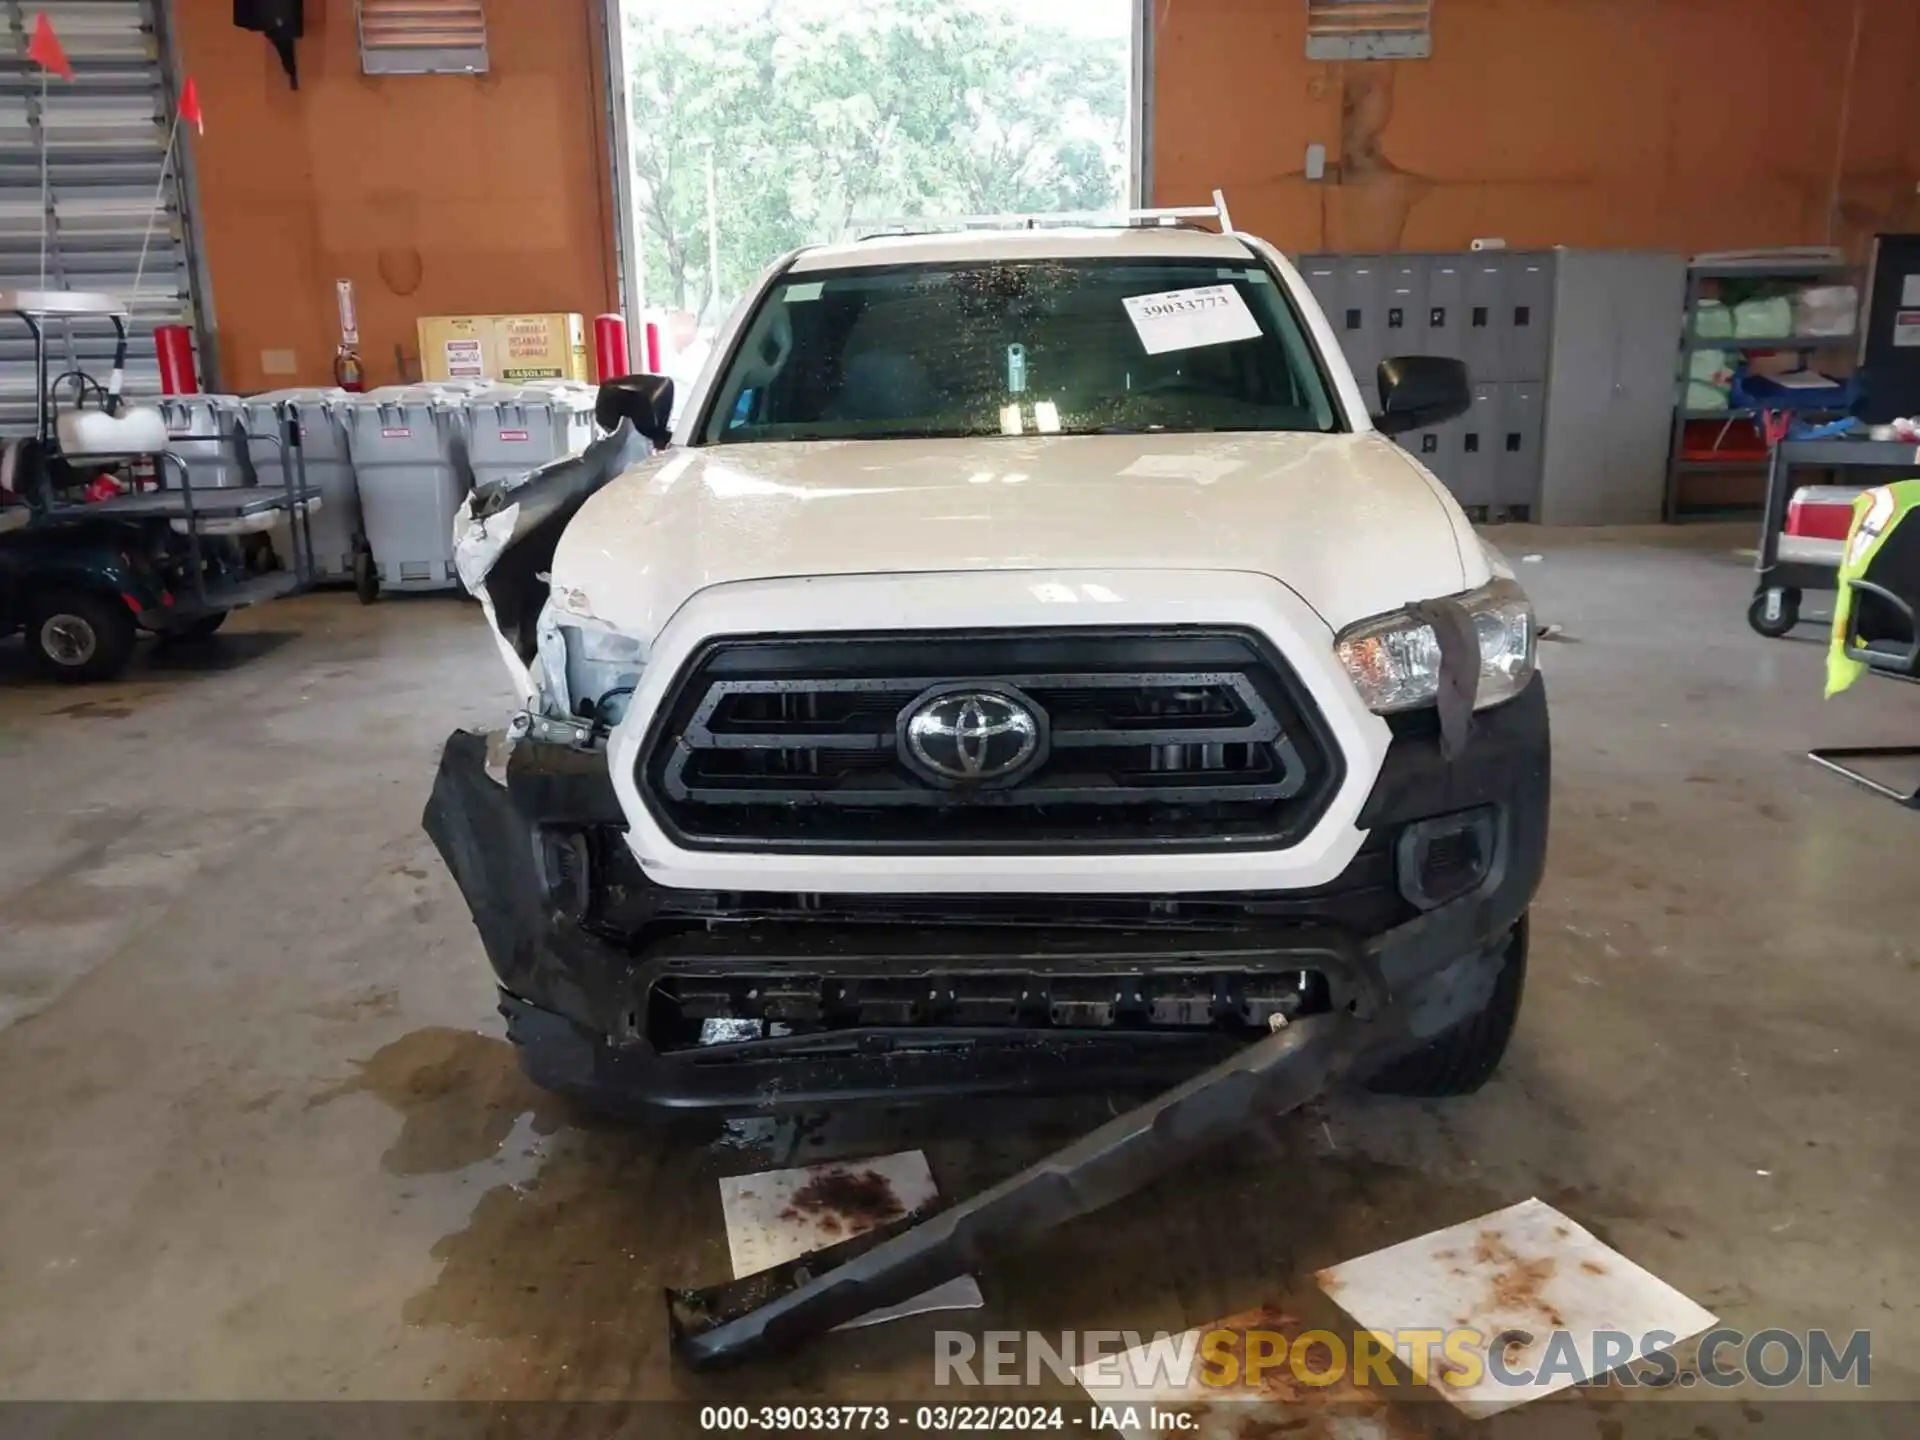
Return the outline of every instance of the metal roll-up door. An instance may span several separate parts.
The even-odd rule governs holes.
[[[189,137],[181,135],[167,184],[161,189],[162,162],[175,107],[160,0],[0,0],[0,290],[68,289],[101,292],[129,302],[134,318],[124,392],[139,397],[159,393],[152,331],[156,324],[200,325],[187,184],[181,179]],[[11,315],[0,315],[0,435],[29,434],[35,417],[32,347],[27,329]],[[48,321],[50,374],[79,369],[105,384],[112,366],[114,338],[105,320]],[[25,51],[37,12],[46,13],[76,73],[73,80],[47,75],[42,109],[42,72]],[[157,192],[160,206],[136,292],[135,276]],[[46,201],[43,209],[41,138],[47,137]]]

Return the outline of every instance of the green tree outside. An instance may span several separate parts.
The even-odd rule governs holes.
[[[799,245],[842,238],[860,222],[895,217],[1098,209],[1123,205],[1127,180],[1128,42],[1052,22],[1013,0],[735,0],[698,6],[627,0],[634,200],[642,239],[648,303],[695,314],[703,329],[719,322],[714,303],[728,307],[773,257]],[[708,164],[720,242],[718,287],[709,271]]]

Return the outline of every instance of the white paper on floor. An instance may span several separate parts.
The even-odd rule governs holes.
[[[1493,1415],[1616,1369],[1641,1353],[1646,1335],[1665,1331],[1677,1343],[1714,1325],[1716,1317],[1537,1198],[1319,1271],[1320,1287],[1361,1325],[1386,1339],[1407,1329],[1476,1330],[1491,1343],[1512,1330],[1533,1335],[1531,1343],[1502,1345],[1507,1371],[1551,1372],[1527,1384],[1504,1383],[1487,1367],[1473,1385],[1458,1385],[1436,1365],[1429,1381],[1443,1396],[1474,1418]],[[1596,1340],[1602,1330],[1631,1336],[1631,1354],[1611,1353]],[[1581,1373],[1569,1373],[1561,1358],[1571,1355]],[[1470,1346],[1484,1361],[1486,1345]]]
[[[835,1162],[721,1179],[721,1199],[734,1277],[753,1274],[874,1229],[937,1198],[937,1188],[923,1152],[912,1151],[869,1159]],[[934,1310],[980,1308],[985,1301],[974,1278],[964,1275],[898,1305],[871,1312],[836,1328],[851,1329]]]

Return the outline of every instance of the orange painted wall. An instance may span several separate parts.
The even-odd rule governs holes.
[[[1875,229],[1920,227],[1920,4],[1913,0],[1436,0],[1432,60],[1332,66],[1305,61],[1302,0],[1155,0],[1155,200],[1191,204],[1223,186],[1239,223],[1295,250],[1449,249],[1489,234],[1516,244],[1705,248],[1835,241],[1853,246]],[[335,341],[333,280],[355,280],[370,381],[399,379],[393,347],[416,359],[414,320],[424,314],[618,308],[596,0],[488,0],[493,71],[485,77],[365,77],[359,74],[351,0],[308,0],[300,91],[290,90],[265,39],[233,27],[229,0],[174,0],[176,40],[207,111],[207,134],[193,142],[223,384],[238,390],[327,380]],[[1330,181],[1309,184],[1301,173],[1307,143],[1329,147]],[[262,353],[292,351],[295,375],[267,374]]]
[[[396,381],[395,343],[417,363],[416,318],[429,314],[570,311],[591,315],[617,306],[596,0],[488,0],[491,72],[484,76],[364,77],[359,70],[352,0],[307,0],[307,37],[299,44],[300,89],[292,90],[264,37],[233,27],[231,0],[174,0],[176,37],[184,71],[198,81],[207,133],[194,141],[199,205],[224,387],[244,390],[329,381],[337,334],[334,281],[350,277],[356,286],[369,382]],[[296,375],[267,374],[263,351],[293,351]]]
[[[1201,203],[1215,185],[1227,191],[1236,223],[1293,250],[1457,249],[1476,236],[1500,236],[1511,244],[1701,249],[1830,242],[1855,247],[1876,229],[1920,227],[1920,2],[1860,0],[1860,44],[1854,45],[1855,0],[1435,0],[1431,60],[1320,65],[1304,59],[1306,6],[1299,0],[1155,0],[1155,193],[1158,204]],[[1328,146],[1329,182],[1309,183],[1302,174],[1307,144]]]

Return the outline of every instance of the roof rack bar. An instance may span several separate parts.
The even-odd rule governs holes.
[[[946,217],[902,217],[854,221],[847,228],[862,239],[901,233],[926,234],[973,229],[1034,229],[1067,226],[1109,226],[1118,228],[1172,224],[1192,220],[1216,220],[1224,234],[1233,228],[1223,192],[1214,190],[1212,205],[1130,209],[1071,211],[1043,213],[1007,213]]]
[[[1227,203],[1223,190],[1217,188],[1212,191],[1213,207],[1217,215],[1222,233],[1230,233],[1234,231]]]

